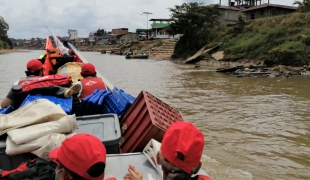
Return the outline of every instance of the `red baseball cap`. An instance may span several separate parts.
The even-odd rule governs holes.
[[[161,151],[164,157],[172,164],[180,168],[189,174],[192,174],[192,168],[198,165],[200,161],[203,152],[204,144],[204,136],[202,132],[195,127],[192,123],[188,122],[176,122],[171,124],[165,134],[162,141],[161,146]]]
[[[96,73],[96,71],[94,65],[90,63],[87,63],[83,65],[81,70],[82,74],[92,74]]]
[[[62,146],[56,148],[50,152],[49,157],[57,163],[56,158],[60,164],[70,171],[86,179],[91,180],[102,180],[104,177],[104,172],[106,160],[106,149],[102,142],[96,137],[90,134],[78,134],[66,139],[62,142]]]
[[[30,60],[27,64],[27,68],[29,72],[34,72],[43,68],[43,66],[41,62],[42,61],[40,61],[37,59],[34,59]]]

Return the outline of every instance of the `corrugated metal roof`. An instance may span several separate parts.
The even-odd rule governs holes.
[[[148,21],[173,21],[173,19],[151,19]]]
[[[268,4],[266,3],[261,5],[255,6],[241,11],[244,12],[253,10],[260,9],[268,7],[273,7],[287,9],[295,10],[298,8],[294,6],[289,6],[274,4]]]

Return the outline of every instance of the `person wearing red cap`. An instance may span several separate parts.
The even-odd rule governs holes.
[[[187,180],[211,180],[210,176],[204,175],[197,175],[193,177],[192,176],[198,173],[198,172],[201,167],[201,162],[200,160],[202,156],[204,145],[204,137],[201,131],[198,130],[192,123],[188,122],[176,122],[171,124],[164,136],[162,141],[160,150],[157,155],[158,164],[162,166],[164,180],[180,180],[178,179]],[[142,180],[141,176],[138,176],[138,172],[129,168],[130,169],[129,173],[125,175],[124,180]]]
[[[22,86],[28,82],[34,80],[43,76],[43,66],[41,62],[37,59],[31,59],[27,64],[27,71],[25,71],[27,77],[22,78],[18,81],[13,84],[14,85],[20,85]],[[12,90],[11,89],[5,99],[2,100],[1,105],[2,108],[5,108],[13,104],[14,99],[13,96]]]
[[[69,97],[73,95],[74,94],[78,94],[77,97],[81,100],[87,96],[93,93],[96,88],[98,88],[98,90],[106,89],[106,87],[102,79],[97,77],[96,76],[96,71],[94,65],[90,63],[87,63],[83,65],[81,69],[81,76],[84,78],[76,83],[66,91],[64,95],[65,97]]]
[[[102,142],[96,137],[90,134],[76,134],[68,138],[63,141],[61,146],[52,150],[49,154],[49,156],[57,165],[55,172],[56,174],[55,180],[104,180],[104,173],[106,165],[106,149]]]

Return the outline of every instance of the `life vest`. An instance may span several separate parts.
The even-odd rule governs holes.
[[[30,83],[30,81],[39,80],[37,79],[41,78],[41,76],[27,76],[29,77],[24,77],[19,80],[18,85],[22,86],[22,87]]]
[[[44,76],[42,77],[34,76],[30,76],[25,78],[21,78],[21,79],[18,84],[22,86],[22,92],[27,92],[34,89],[34,88],[46,86],[63,86],[70,85],[72,82],[71,77],[66,75],[55,74],[55,75]]]
[[[48,57],[54,66],[57,62],[57,61],[56,59],[61,57],[61,55],[58,49],[56,48],[50,48],[52,49],[47,49],[47,52],[49,56]]]
[[[100,90],[105,89],[105,85],[101,78],[95,77],[91,77],[93,78],[85,78],[81,80],[82,87],[82,91],[79,97],[79,99],[82,99],[91,94],[92,94],[95,89],[98,88],[98,90]]]

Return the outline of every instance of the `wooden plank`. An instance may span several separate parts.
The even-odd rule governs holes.
[[[218,52],[217,52],[213,54],[212,55],[213,58],[218,61],[223,59],[224,55],[224,51],[220,51]]]
[[[188,58],[184,61],[184,63],[188,63],[193,60],[195,60],[195,59],[203,54],[207,53],[214,49],[215,48],[216,48],[222,44],[223,43],[218,43],[217,45],[212,47],[213,48],[205,49],[207,48],[209,44],[206,45],[197,52],[192,56]]]

